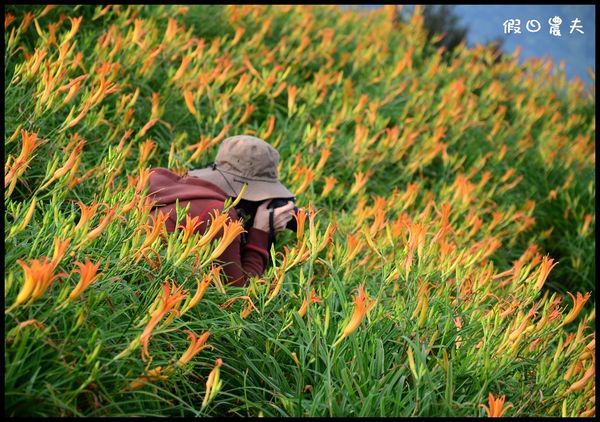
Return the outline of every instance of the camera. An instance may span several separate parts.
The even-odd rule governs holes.
[[[281,207],[286,205],[290,200],[295,202],[296,198],[295,197],[291,198],[286,198],[288,199],[280,198],[276,198],[271,200],[267,207],[269,209],[273,209]],[[286,228],[295,232],[297,231],[297,222],[295,218],[292,218],[286,226]],[[294,214],[298,214],[298,207],[294,206]],[[271,220],[270,223],[271,225]]]

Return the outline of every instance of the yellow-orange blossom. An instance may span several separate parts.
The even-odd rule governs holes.
[[[359,286],[357,295],[354,299],[355,310],[350,320],[344,329],[341,337],[334,343],[334,347],[342,341],[346,337],[356,330],[359,325],[364,317],[367,313],[375,304],[376,300],[372,299],[365,293],[364,288],[364,282]]]

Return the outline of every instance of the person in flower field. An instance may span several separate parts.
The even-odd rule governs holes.
[[[247,135],[238,135],[227,138],[221,143],[214,163],[206,168],[190,170],[187,175],[180,176],[165,168],[155,168],[150,172],[148,194],[155,202],[154,209],[169,215],[165,223],[168,232],[176,231],[176,200],[183,209],[189,204],[188,215],[192,218],[198,216],[200,223],[196,230],[203,234],[216,210],[221,211],[227,198],[237,198],[243,187],[247,185],[241,200],[236,207],[229,210],[229,216],[233,222],[237,219],[243,221],[246,232],[238,235],[219,257],[224,272],[228,279],[228,283],[238,286],[245,286],[251,276],[261,276],[267,267],[270,255],[269,250],[276,234],[294,225],[295,197],[278,179],[277,169],[280,157],[278,151],[262,139]],[[220,238],[223,234],[222,228],[215,238]]]

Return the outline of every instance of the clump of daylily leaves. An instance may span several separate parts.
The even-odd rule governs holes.
[[[579,80],[569,82],[546,61],[517,62],[516,54],[496,60],[491,50],[461,46],[448,56],[428,43],[419,7],[407,24],[398,24],[394,5],[364,15],[334,6],[10,6],[5,12],[5,414],[47,416],[324,416],[595,416],[595,312],[592,303],[594,241],[595,99]],[[242,133],[260,136],[281,152],[280,178],[298,197],[297,233],[283,232],[276,241],[267,271],[243,288],[228,286],[218,264],[221,253],[245,228],[226,214],[240,198],[229,199],[223,211],[213,212],[207,231],[198,233],[199,219],[178,208],[178,230],[168,235],[163,214],[153,212],[146,188],[152,167],[167,167],[180,174],[209,164],[223,138]],[[552,274],[568,276],[585,280],[564,292],[549,285]],[[560,257],[543,247],[562,244]]]

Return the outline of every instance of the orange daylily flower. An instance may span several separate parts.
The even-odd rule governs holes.
[[[25,32],[29,26],[34,17],[33,13],[28,11],[24,14],[22,22],[19,28],[20,32]]]
[[[142,165],[146,162],[156,145],[153,141],[152,139],[148,138],[147,140],[140,144],[139,149],[139,164]],[[146,126],[142,129],[142,132],[145,132]],[[142,133],[140,133],[140,136],[142,136]]]
[[[365,145],[367,141],[368,133],[368,128],[360,124],[356,126],[352,152],[353,154],[357,154]]]
[[[289,250],[285,246],[284,248],[286,252],[286,258],[288,258],[288,261],[291,261],[289,265],[286,266],[286,270],[288,270],[296,265],[301,262],[305,262],[311,254],[311,251],[307,250],[308,243],[305,239],[299,248],[295,247]],[[276,285],[281,285],[283,278],[279,278]],[[290,258],[294,257],[293,262]],[[315,245],[313,244],[310,246],[312,247]]]
[[[256,77],[261,77],[261,75],[254,67],[251,63],[248,56],[246,55],[245,54],[242,60],[243,63],[251,74],[252,74]]]
[[[235,33],[234,37],[230,43],[231,46],[235,46],[238,43],[245,31],[245,28],[243,27],[237,27]]]
[[[160,108],[159,95],[157,92],[152,92],[151,97],[151,115],[150,120],[159,119],[162,114],[164,110],[164,107]]]
[[[504,185],[500,187],[499,192],[504,192],[514,188],[516,185],[520,183],[520,181],[525,177],[522,175],[520,175],[512,182]]]
[[[50,44],[56,44],[56,29],[60,26],[59,22],[54,24],[50,23],[48,26],[48,31],[49,33],[47,43]]]
[[[189,242],[189,238],[193,236],[199,226],[203,223],[198,216],[192,218],[186,213],[185,219],[186,221],[185,226],[179,224],[178,228],[183,229],[184,234],[182,242],[186,244],[185,248],[175,262],[174,265],[178,265],[184,261],[189,255],[192,251],[195,246],[196,246],[193,242]]]
[[[579,232],[580,236],[581,236],[585,235],[588,231],[590,225],[593,219],[593,216],[590,214],[586,214],[584,218],[584,223],[580,229]]]
[[[98,277],[97,271],[101,262],[94,264],[90,261],[88,257],[85,257],[85,264],[77,261],[75,263],[79,268],[73,271],[80,274],[80,280],[67,299],[67,302],[70,302],[77,297],[82,294],[85,289],[96,281]]]
[[[145,135],[149,129],[150,129],[161,119],[157,118],[151,118],[142,128],[139,133],[140,138],[141,137]],[[144,144],[140,145],[140,155],[142,152],[142,147],[148,148],[151,150],[154,145],[154,144],[149,138]],[[152,147],[151,147],[147,144],[152,143]],[[140,160],[142,164],[145,160]]]
[[[492,220],[489,225],[488,227],[488,231],[490,231],[498,225],[503,217],[504,217],[504,213],[499,211],[495,211],[497,212],[493,212],[492,216]]]
[[[488,417],[501,417],[504,413],[508,409],[514,405],[508,404],[504,406],[505,399],[505,395],[495,398],[490,391],[488,399],[489,403],[489,407],[484,404],[480,404],[486,411]]]
[[[55,171],[51,178],[39,188],[43,189],[50,185],[53,181],[57,180],[65,175],[74,167],[82,149],[86,142],[85,140],[80,140],[79,142],[71,152],[67,160],[63,166]],[[79,138],[76,134],[74,138]]]
[[[79,90],[81,86],[81,82],[77,82],[72,86],[70,87],[68,92],[64,99],[63,100],[63,104],[66,104],[70,102],[70,101]]]
[[[5,31],[11,23],[16,19],[15,16],[9,13],[7,14],[5,14]]]
[[[304,172],[305,176],[303,181],[301,185],[296,189],[296,194],[298,195],[305,191],[312,182],[314,180],[314,176],[315,176],[313,171],[309,169],[305,169],[307,170]]]
[[[334,186],[337,181],[338,180],[334,177],[325,177],[325,185],[321,194],[322,197],[325,197],[330,193]]]
[[[213,146],[218,144],[224,139],[232,125],[233,124],[226,124],[218,134],[210,141],[209,146]]]
[[[573,300],[573,309],[565,317],[563,321],[563,326],[575,320],[577,316],[580,312],[587,301],[590,297],[591,294],[589,292],[584,295],[577,291],[577,297],[575,297],[569,292],[567,292]]]
[[[292,114],[295,108],[296,98],[298,92],[298,88],[295,86],[290,85],[287,90],[288,96],[288,116]]]
[[[293,216],[297,223],[297,228],[296,232],[297,236],[297,241],[301,242],[304,234],[305,220],[306,222],[307,213],[303,208],[299,208],[297,213]]]
[[[161,366],[155,368],[148,371],[147,375],[142,375],[130,383],[128,387],[131,390],[139,389],[140,388],[150,381],[166,380],[171,372],[171,368],[167,367],[163,372]]]
[[[275,126],[275,116],[271,115],[269,118],[266,131],[262,134],[261,138],[264,140],[266,140],[269,138],[273,131]]]
[[[417,254],[419,261],[422,256],[422,251],[424,246],[426,233],[426,228],[422,224],[414,223],[410,223],[409,229],[408,252],[405,259],[404,266],[406,272],[408,277],[411,268],[413,256],[415,249],[417,249]]]
[[[206,406],[216,395],[220,390],[222,383],[220,380],[220,367],[222,366],[223,362],[221,358],[218,358],[215,363],[215,365],[208,377],[206,385],[206,391],[204,399],[202,404],[202,408],[206,407]]]
[[[48,262],[47,257],[44,257],[40,260],[31,258],[29,266],[24,261],[17,259],[17,263],[23,269],[25,279],[23,285],[12,306],[6,311],[8,312],[17,306],[23,304],[27,299],[30,303],[35,300],[45,293],[52,283],[58,278],[67,275],[66,273],[53,274],[55,267],[53,262]]]
[[[543,256],[539,271],[538,278],[535,285],[537,290],[541,289],[546,279],[553,267],[559,263],[557,262],[554,263],[553,259],[547,256]]]
[[[331,150],[329,148],[325,148],[321,150],[321,156],[315,168],[315,171],[318,172],[323,168],[327,160],[331,154]]]
[[[189,55],[185,55],[182,59],[181,65],[180,66],[175,74],[172,78],[172,81],[175,82],[181,78],[185,73],[188,66],[193,56]]]
[[[204,346],[211,332],[205,332],[198,338],[195,333],[190,330],[186,330],[191,341],[190,345],[186,351],[179,359],[177,362],[177,365],[181,366],[187,363],[206,346]]]
[[[559,306],[562,300],[560,297],[553,300],[547,310],[543,315],[539,322],[536,324],[535,331],[539,331],[549,322],[559,317],[561,314]]]
[[[130,202],[122,206],[120,213],[120,215],[123,215],[127,213],[133,209],[140,199],[140,195],[138,194],[134,194]]]
[[[175,36],[176,36],[178,31],[178,27],[176,19],[172,18],[169,18],[167,26],[165,33],[165,41],[168,42],[172,41]]]
[[[64,91],[69,90],[75,85],[87,78],[88,76],[87,74],[83,74],[73,79],[68,83],[58,88],[57,91],[60,92]]]
[[[566,392],[567,393],[578,391],[584,388],[590,379],[593,379],[595,372],[595,361],[593,360],[591,365],[586,371],[580,380],[573,383]]]
[[[67,248],[70,243],[70,239],[61,240],[57,236],[54,239],[54,247],[52,260],[49,262],[53,266],[52,270],[56,269],[59,263],[63,258]]]
[[[95,214],[97,210],[99,205],[97,202],[93,202],[90,206],[86,206],[82,201],[75,202],[78,204],[81,210],[81,214],[80,219],[78,223],[74,229],[76,231],[84,227],[87,223]]]
[[[105,79],[104,75],[110,71],[111,67],[108,63],[103,63],[103,65],[98,67],[96,71],[100,74],[100,78],[98,83],[99,87],[94,87],[90,97],[88,101],[90,105],[100,104],[105,97],[109,94],[116,92],[120,88],[119,85],[111,81]],[[114,69],[118,70],[119,68],[117,64]]]
[[[117,144],[116,152],[120,153],[122,151],[126,141],[131,135],[133,133],[133,129],[128,129],[123,135],[119,142],[118,146]],[[129,145],[126,150],[126,154],[127,153],[131,147],[130,145]]]
[[[76,33],[78,30],[80,25],[83,18],[82,16],[80,17],[74,18],[68,17],[71,23],[71,29],[63,41],[63,45],[69,41]]]
[[[240,312],[240,317],[243,319],[247,318],[252,312],[253,310],[258,311],[252,300],[248,297],[247,303],[245,308]]]
[[[210,213],[211,222],[208,228],[200,239],[197,245],[198,248],[201,248],[210,242],[224,226],[229,219],[229,215],[227,213],[223,213],[218,210],[214,210],[216,211]]]
[[[186,106],[192,115],[197,116],[197,113],[198,114],[194,105],[194,101],[193,96],[191,91],[187,90],[183,93]]]
[[[515,329],[511,331],[508,337],[508,341],[516,344],[522,336],[529,323],[530,319],[535,315],[537,311],[538,303],[535,303],[532,307],[528,313],[524,316],[520,323]]]
[[[361,112],[369,101],[369,97],[365,94],[362,94],[359,99],[358,103],[352,111],[353,114],[357,114]],[[367,129],[364,127],[362,127],[362,129]],[[357,129],[358,131],[358,126]]]
[[[188,146],[187,149],[190,150],[194,150],[193,154],[190,157],[187,161],[188,163],[194,161],[210,147],[210,137],[206,136],[201,136],[200,140],[196,143]]]
[[[197,229],[202,223],[199,218],[199,215],[192,218],[189,214],[185,214],[185,225],[179,225],[179,228],[183,229],[184,235],[182,242],[186,244],[190,237],[195,233]]]
[[[271,302],[279,292],[281,290],[285,276],[285,272],[287,267],[288,255],[286,254],[283,258],[280,268],[275,272],[274,279],[274,285],[271,292],[270,291],[269,297],[265,305]],[[307,243],[305,241],[302,246],[304,247]],[[286,250],[287,252],[287,247]],[[302,247],[301,250],[302,252]]]
[[[280,84],[275,90],[272,95],[272,98],[274,98],[281,94],[282,91],[286,88],[287,84],[286,82],[281,82]]]
[[[152,245],[160,235],[166,231],[165,221],[166,222],[170,214],[166,214],[159,210],[156,216],[152,214],[149,216],[152,221],[149,226],[144,226],[144,230],[146,230],[147,235],[145,240],[139,249],[144,249]],[[148,227],[151,226],[151,228]]]
[[[584,350],[580,356],[580,360],[585,360],[591,358],[595,351],[595,338],[594,338],[585,346]]]
[[[83,53],[81,52],[77,52],[79,53],[76,53],[70,65],[70,69],[75,70],[73,69],[79,68],[82,72],[86,72],[86,70],[82,63],[83,57]],[[119,39],[120,41],[120,37],[119,35]]]
[[[258,311],[251,298],[247,295],[237,296],[229,299],[221,305],[221,309],[225,309],[232,305],[236,300],[242,300],[246,301],[246,307],[241,311],[240,316],[244,319],[249,316],[252,310]]]
[[[161,43],[158,47],[151,52],[143,63],[141,68],[138,70],[138,74],[141,75],[145,74],[152,64],[157,56],[161,53],[164,48],[165,50],[165,45]]]
[[[155,205],[155,201],[147,195],[139,195],[139,199],[135,205],[135,214],[136,218],[140,218],[144,216],[148,216],[152,210]]]
[[[46,140],[42,140],[37,137],[37,133],[29,133],[25,130],[21,130],[22,138],[22,145],[20,154],[12,163],[11,167],[5,175],[5,189],[9,184],[11,185],[8,191],[8,196],[12,192],[17,179],[27,168],[32,156],[31,156],[34,150],[41,145],[47,142]]]
[[[453,198],[453,202],[459,198],[465,204],[469,204],[472,199],[471,195],[476,186],[468,180],[469,179],[462,174],[459,174],[456,179],[453,185],[456,189]]]
[[[364,245],[361,241],[360,243],[357,234],[347,234],[346,239],[346,249],[347,253],[346,257],[342,263],[342,266],[346,266],[347,263],[351,260],[363,249]]]
[[[292,358],[299,369],[300,366],[300,363],[298,359],[297,354],[294,352],[292,352]]]
[[[418,194],[420,187],[419,183],[409,183],[406,188],[405,193],[398,199],[403,205],[403,209],[405,209],[414,202]]]
[[[364,185],[365,185],[373,171],[369,170],[365,173],[361,172],[356,173],[354,176],[355,178],[354,183],[350,190],[349,194],[352,195],[357,194]]]
[[[146,359],[149,355],[148,350],[148,344],[153,330],[160,321],[169,313],[179,315],[180,311],[178,307],[183,299],[187,296],[187,290],[183,289],[177,289],[173,282],[170,286],[168,282],[166,282],[161,286],[162,290],[162,299],[159,306],[153,311],[149,322],[140,336],[139,339],[142,345],[142,352],[141,354],[142,360],[146,361]]]
[[[396,218],[391,224],[391,231],[394,239],[395,238],[399,238],[402,234],[404,230],[407,226],[407,223],[405,218],[405,214],[402,214]],[[440,235],[436,235],[436,239],[438,236]]]
[[[248,82],[250,77],[247,73],[243,73],[238,82],[231,93],[236,94],[244,91],[244,89]]]
[[[317,303],[321,301],[320,297],[315,295],[315,293],[314,288],[312,288],[309,294],[309,296],[308,300],[305,298],[299,310],[298,309],[298,314],[303,318],[306,313],[309,305],[312,304]]]
[[[223,227],[223,235],[216,249],[214,249],[209,258],[209,262],[219,257],[229,246],[233,241],[237,237],[242,233],[246,232],[241,221],[236,220],[231,222]]]
[[[47,52],[45,48],[41,48],[43,49],[38,49],[34,54],[33,59],[33,63],[29,66],[28,71],[29,75],[34,76],[36,75],[41,65],[43,60],[46,56]]]
[[[353,300],[355,307],[354,313],[344,329],[341,337],[334,343],[334,347],[350,334],[357,329],[363,319],[370,309],[376,304],[376,300],[369,297],[364,290],[364,282],[359,286],[357,295]]]
[[[44,324],[36,319],[32,319],[25,321],[18,324],[18,329],[22,329],[28,326],[33,325],[39,329],[43,331],[46,327]]]
[[[92,104],[91,98],[88,98],[85,102],[79,114],[75,118],[71,118],[71,115],[68,116],[66,121],[64,122],[65,126],[63,130],[66,129],[73,127],[83,119],[89,110]]]
[[[99,236],[113,219],[116,210],[117,209],[113,208],[108,210],[104,218],[95,229],[89,232],[86,236],[81,243],[84,243],[92,240]]]
[[[152,172],[150,168],[141,168],[140,171],[139,175],[135,178],[133,180],[137,180],[137,182],[135,186],[135,192],[136,194],[142,192],[148,185],[148,181],[149,177]],[[131,144],[128,147],[127,151],[128,151]],[[131,186],[133,185],[128,183],[130,187]]]
[[[319,244],[317,248],[318,252],[321,252],[326,246],[332,242],[333,236],[337,230],[338,226],[337,227],[337,223],[330,223],[327,227],[324,234],[323,234],[321,243]]]
[[[184,307],[181,312],[183,314],[196,305],[202,298],[206,290],[210,284],[213,277],[214,277],[213,270],[211,270],[211,273],[203,278],[202,281],[197,280],[197,289],[194,295],[188,303]],[[218,269],[217,272],[217,277],[219,271],[221,267],[214,267]]]
[[[243,125],[249,118],[256,109],[256,108],[257,107],[252,104],[248,104],[246,107],[246,108],[243,115],[238,123],[239,126]]]

